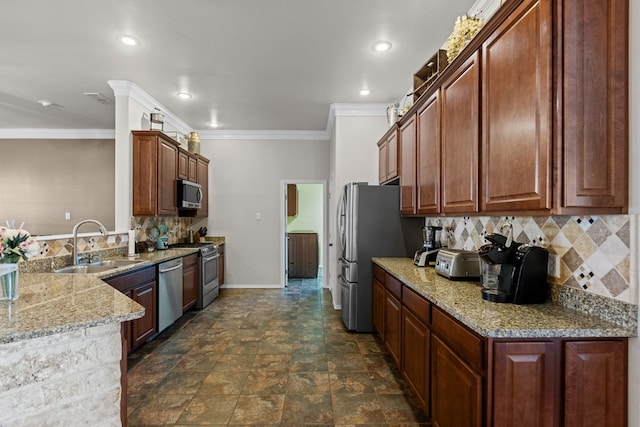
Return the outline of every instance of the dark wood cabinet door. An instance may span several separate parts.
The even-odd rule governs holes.
[[[478,165],[479,143],[479,53],[476,52],[455,71],[441,86],[442,106],[442,143],[441,147],[442,187],[441,201],[442,205],[442,211],[447,213],[470,212],[478,212]]]
[[[198,178],[198,159],[192,155],[191,154],[188,158],[188,172],[187,177],[186,179],[192,182],[197,182]]]
[[[192,254],[187,256],[183,257],[183,313],[189,310],[196,302],[198,295],[198,286],[199,282],[198,269],[198,254]]]
[[[558,204],[561,209],[596,208],[598,212],[611,213],[623,213],[627,211],[628,203],[628,30],[629,21],[628,0],[563,0],[557,8],[560,58],[557,65],[559,94],[557,103],[562,105],[561,114],[557,117],[558,167],[562,170]]]
[[[198,155],[197,159],[197,177],[196,182],[201,185],[202,193],[201,208],[197,209],[196,217],[207,217],[209,212],[208,189],[208,172],[209,160]]]
[[[218,257],[218,276],[219,286],[223,285],[224,283],[225,271],[225,246],[226,245],[222,244],[218,246],[219,259]]]
[[[178,179],[189,180],[189,161],[190,157],[187,151],[179,147],[178,158],[178,176],[177,174]]]
[[[417,213],[423,215],[440,213],[440,143],[440,112],[439,91],[436,91],[425,103],[418,113],[416,158],[417,162]]]
[[[378,149],[379,157],[378,162],[379,168],[378,173],[379,171],[379,184],[383,184],[386,180],[387,176],[388,162],[387,147],[387,143],[386,139],[378,142]]]
[[[177,215],[177,192],[178,154],[178,148],[172,143],[160,138],[158,150],[158,162],[159,166],[158,171],[158,215]]]
[[[416,120],[415,115],[400,127],[399,151],[400,161],[399,175],[400,189],[400,210],[403,215],[416,215],[416,125]]]
[[[432,335],[431,396],[432,425],[439,427],[479,427],[483,426],[482,407],[482,377],[471,369],[436,336]]]
[[[401,302],[393,296],[390,292],[386,291],[385,293],[384,314],[384,331],[385,343],[392,357],[397,365],[400,366],[401,358]]]
[[[487,424],[498,427],[518,426],[527,427],[556,427],[560,425],[560,411],[559,396],[561,384],[560,377],[560,364],[559,346],[557,342],[496,342],[493,346],[494,351],[493,362],[493,380],[491,401],[493,421]]]
[[[149,133],[140,133],[134,132],[133,143],[133,175],[132,179],[133,187],[133,215],[146,216],[153,216],[157,215],[158,197],[157,191],[158,185],[158,143],[157,136]]]
[[[565,343],[565,410],[564,425],[568,427],[585,426],[623,427],[627,425],[627,347],[625,339],[617,341],[581,341]]]
[[[388,181],[398,177],[398,140],[397,133],[395,130],[388,138],[386,146],[387,154],[387,174],[386,181]]]
[[[296,216],[298,213],[298,193],[296,184],[287,184],[287,216]]]
[[[151,336],[157,332],[157,319],[156,312],[157,290],[156,280],[152,280],[133,289],[131,298],[145,308],[145,315],[132,321],[132,327],[131,346],[132,350],[140,346]]]
[[[372,303],[372,319],[374,330],[378,332],[382,340],[384,340],[384,315],[385,293],[384,285],[378,280],[375,277],[373,280]]]
[[[318,269],[318,238],[317,233],[289,233],[288,245],[288,262],[289,266],[288,273],[288,277],[293,278],[313,278],[317,277]]]
[[[403,376],[416,395],[426,416],[430,418],[430,332],[427,326],[406,309],[402,308],[402,365],[401,363]]]
[[[552,0],[529,0],[523,2],[493,33],[484,43],[482,49],[482,103],[482,186],[481,207],[482,211],[551,210],[551,162],[552,130],[551,122],[552,92]]]

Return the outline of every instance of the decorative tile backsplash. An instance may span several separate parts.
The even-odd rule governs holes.
[[[169,244],[181,242],[186,240],[188,235],[188,230],[192,224],[192,218],[172,217],[131,217],[131,227],[136,230],[136,241],[144,241],[151,240],[151,230],[155,227],[165,224],[169,230]],[[78,252],[80,253],[124,247],[128,246],[128,238],[127,234],[114,234],[105,237],[99,236],[78,237]],[[40,246],[40,253],[34,258],[39,259],[49,257],[56,257],[71,256],[72,252],[73,238],[69,238],[48,240],[39,240]]]
[[[530,243],[546,247],[551,254],[560,255],[560,278],[548,277],[550,283],[570,287],[632,304],[636,303],[637,284],[631,280],[631,243],[635,234],[634,220],[629,215],[611,215],[607,216],[482,217],[449,217],[427,218],[425,224],[443,226],[449,239],[449,247],[457,249],[475,250],[487,242],[482,237],[487,234],[495,232],[500,233],[500,229],[505,222],[512,223],[514,240],[521,243]]]

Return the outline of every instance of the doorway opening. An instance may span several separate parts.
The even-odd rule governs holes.
[[[281,203],[282,209],[281,234],[282,238],[281,263],[282,283],[285,287],[289,279],[316,279],[326,288],[326,280],[327,238],[326,234],[327,226],[327,192],[325,180],[282,180],[281,185]]]

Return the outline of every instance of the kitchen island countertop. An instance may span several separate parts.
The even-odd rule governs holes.
[[[197,252],[197,249],[181,248],[140,254],[138,258],[141,262],[131,266],[115,268],[98,274],[28,273],[20,271],[19,297],[16,302],[0,301],[0,344],[67,332],[100,325],[123,322],[142,317],[144,313],[143,307],[117,290],[105,283],[102,279],[126,273],[171,259]]]
[[[436,274],[433,268],[415,267],[411,258],[374,258],[373,263],[378,265],[401,282],[462,323],[481,336],[491,338],[544,338],[567,337],[601,338],[606,337],[627,337],[636,336],[635,328],[626,327],[549,302],[544,304],[526,305],[505,304],[489,302],[482,299],[479,283],[449,280]]]

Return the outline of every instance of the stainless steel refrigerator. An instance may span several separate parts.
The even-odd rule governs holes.
[[[395,185],[375,186],[364,183],[348,183],[344,188],[339,202],[338,215],[339,241],[339,274],[338,281],[341,294],[341,315],[347,330],[359,332],[372,332],[372,257],[413,257],[414,252],[422,246],[422,228],[424,224],[424,218],[403,218],[400,214],[400,187]]]

